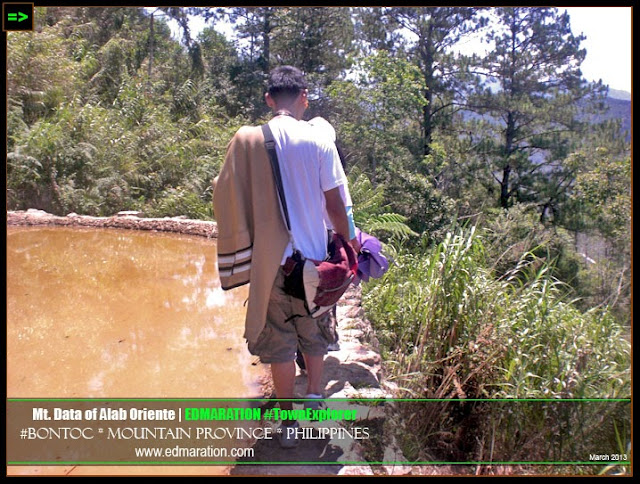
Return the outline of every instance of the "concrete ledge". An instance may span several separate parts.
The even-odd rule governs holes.
[[[122,212],[110,217],[94,217],[72,213],[65,216],[56,216],[41,210],[31,209],[24,211],[7,211],[7,225],[22,226],[44,226],[49,225],[79,227],[106,228],[112,228],[171,232],[213,238],[217,238],[217,224],[213,221],[187,219],[183,217],[147,218],[140,217],[138,212]]]

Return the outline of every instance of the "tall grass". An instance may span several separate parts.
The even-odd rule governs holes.
[[[500,278],[496,278],[487,259],[481,237],[475,227],[454,229],[434,248],[419,254],[400,249],[392,255],[396,262],[383,278],[369,283],[365,288],[363,304],[380,340],[389,377],[397,383],[402,396],[446,400],[439,402],[419,402],[405,406],[405,423],[411,428],[412,442],[407,444],[415,457],[425,452],[438,453],[447,458],[507,458],[532,452],[544,459],[568,453],[579,454],[593,438],[613,439],[614,415],[620,429],[621,408],[611,405],[601,407],[574,405],[570,411],[554,405],[477,402],[461,403],[470,399],[561,399],[628,398],[630,394],[630,345],[621,326],[602,309],[580,312],[571,301],[564,299],[567,292],[552,276],[550,263],[527,253],[517,265]],[[591,433],[577,448],[577,437],[561,432],[568,427]]]

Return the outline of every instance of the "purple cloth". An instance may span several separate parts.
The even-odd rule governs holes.
[[[361,245],[361,250],[358,256],[358,269],[356,278],[353,280],[356,286],[361,280],[367,283],[370,277],[379,278],[388,270],[389,264],[388,260],[382,253],[382,244],[377,238],[369,234],[363,232],[356,228],[356,237]]]

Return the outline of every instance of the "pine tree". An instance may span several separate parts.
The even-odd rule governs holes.
[[[527,7],[495,8],[496,24],[486,38],[492,47],[484,59],[485,73],[477,89],[474,102],[475,110],[485,117],[487,131],[477,133],[482,137],[483,154],[490,162],[493,176],[499,185],[499,205],[507,209],[514,201],[533,201],[548,206],[553,200],[544,200],[544,194],[557,191],[549,188],[551,184],[560,190],[568,174],[564,161],[571,150],[572,138],[581,128],[577,101],[595,98],[604,92],[601,84],[588,84],[582,79],[580,66],[587,52],[579,46],[584,37],[572,35],[568,13],[559,13],[557,8]]]
[[[459,43],[467,36],[486,26],[486,19],[482,15],[483,9],[468,7],[390,7],[362,9],[359,13],[359,23],[363,37],[371,48],[389,50],[398,55],[405,55],[419,68],[423,78],[425,87],[423,95],[426,101],[422,109],[422,118],[420,122],[422,133],[422,145],[421,154],[425,156],[430,154],[434,131],[449,122],[447,114],[455,104],[460,103],[461,82],[464,77],[464,64],[452,52],[452,47]]]

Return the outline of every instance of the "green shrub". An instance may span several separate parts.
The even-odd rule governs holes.
[[[401,397],[464,400],[492,398],[628,398],[630,394],[630,345],[623,328],[605,310],[582,312],[563,298],[563,284],[552,277],[549,263],[528,253],[510,270],[497,279],[489,268],[484,244],[474,227],[451,231],[440,244],[424,253],[411,253],[401,248],[393,256],[395,263],[381,279],[372,281],[365,286],[363,304],[379,338],[389,376],[401,389]],[[430,450],[452,459],[450,440],[439,437],[463,433],[466,437],[458,441],[458,452],[474,453],[478,448],[470,443],[489,442],[487,422],[502,426],[504,408],[471,404],[462,407],[446,402],[405,407],[405,422],[410,422],[413,454],[425,451],[418,442],[432,442]],[[519,435],[526,440],[540,443],[540,422],[547,418],[541,408],[525,407],[512,410],[511,417],[520,422]],[[515,449],[514,434],[492,435],[497,450]],[[610,440],[612,429],[609,425],[607,433],[601,428],[591,430]],[[566,441],[556,439],[548,445],[567,445]],[[541,455],[550,455],[552,449],[540,449]]]

